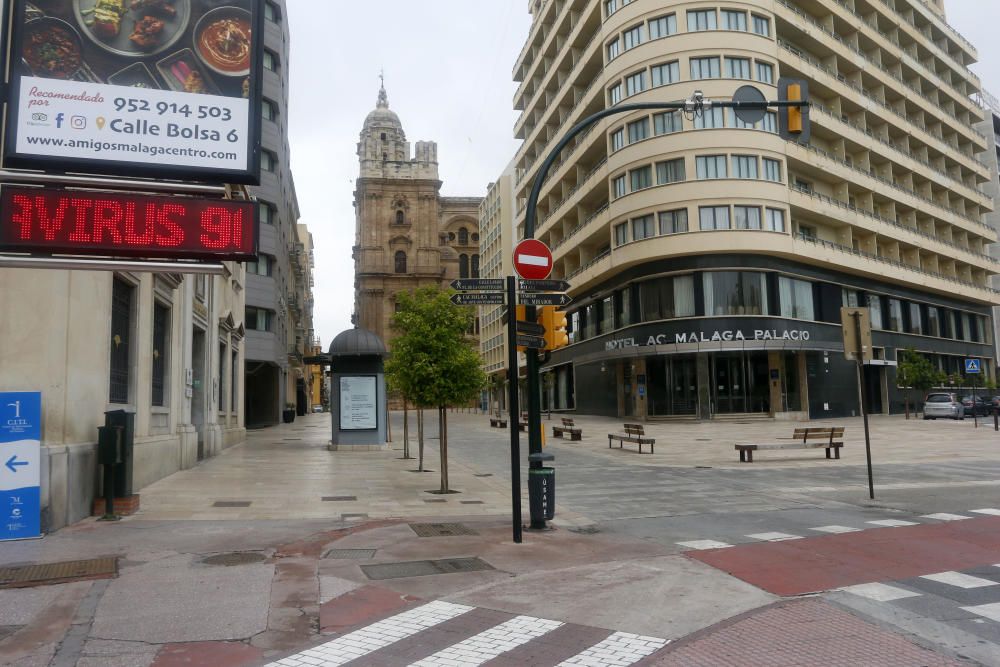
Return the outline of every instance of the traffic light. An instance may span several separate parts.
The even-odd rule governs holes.
[[[779,134],[784,139],[804,144],[808,143],[811,136],[809,116],[809,106],[797,107],[779,107]],[[808,81],[799,79],[781,78],[778,84],[779,101],[799,101],[808,103],[809,99]]]
[[[568,323],[565,312],[557,311],[554,306],[543,306],[538,309],[538,323],[544,327],[545,349],[550,351],[558,349],[569,344],[569,338],[566,330]]]

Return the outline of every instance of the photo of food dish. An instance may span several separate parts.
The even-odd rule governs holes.
[[[160,87],[147,67],[142,63],[133,63],[133,64],[109,76],[107,82],[110,84],[138,88],[156,89]]]
[[[199,94],[218,94],[218,90],[213,81],[197,61],[191,49],[183,49],[158,62],[157,68],[169,88],[176,91]]]
[[[141,57],[161,53],[175,45],[183,35],[190,20],[191,0],[73,0],[73,9],[82,32],[101,48],[113,53],[129,57]]]
[[[251,15],[248,11],[235,7],[219,7],[208,12],[199,20],[194,32],[195,51],[202,63],[214,72],[227,76],[243,77],[249,73],[252,48]]]
[[[31,21],[27,24],[23,42],[22,56],[29,69],[36,75],[48,78],[71,79],[82,64],[82,47],[80,35],[66,22],[56,18],[44,17]]]

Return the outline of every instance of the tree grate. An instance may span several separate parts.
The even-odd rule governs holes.
[[[117,557],[102,558],[0,568],[0,588],[15,588],[48,585],[73,581],[106,578],[111,578],[117,575]]]
[[[219,508],[243,508],[251,506],[251,501],[217,501],[211,506]]]
[[[378,580],[470,572],[489,571],[496,570],[491,565],[478,558],[450,558],[452,559],[430,560],[368,565],[359,566],[370,580]]]
[[[233,552],[210,556],[205,558],[201,561],[203,564],[217,566],[224,566],[228,567],[260,563],[267,559],[264,554],[253,552]]]
[[[323,502],[344,502],[357,501],[357,496],[325,496],[321,498]]]
[[[468,535],[478,535],[478,533],[465,525],[460,523],[413,523],[408,526],[420,537],[446,537]]]
[[[332,549],[327,552],[321,557],[325,559],[334,559],[355,560],[370,559],[374,557],[376,553],[376,549],[357,548],[346,548],[342,549]]]

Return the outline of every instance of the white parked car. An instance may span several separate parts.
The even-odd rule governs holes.
[[[947,418],[959,420],[964,420],[965,416],[965,409],[958,395],[953,393],[939,392],[927,394],[924,402],[923,417],[926,421],[928,419]]]

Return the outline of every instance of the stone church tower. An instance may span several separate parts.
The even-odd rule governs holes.
[[[353,254],[355,265],[355,309],[353,320],[357,326],[373,331],[391,346],[390,320],[395,310],[396,294],[429,285],[445,287],[457,277],[478,277],[479,265],[478,207],[483,199],[441,197],[436,142],[417,142],[413,156],[399,117],[390,108],[384,85],[379,92],[376,108],[365,119],[357,149],[361,169],[355,190],[356,236]]]

